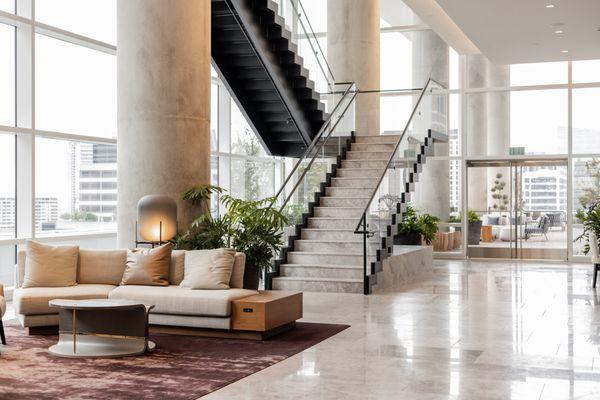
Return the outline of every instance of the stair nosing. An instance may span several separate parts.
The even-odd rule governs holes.
[[[333,282],[354,283],[358,283],[363,284],[363,279],[341,278],[335,278],[313,277],[296,277],[280,276],[272,278],[275,280],[280,279],[278,280],[300,281],[323,282]]]

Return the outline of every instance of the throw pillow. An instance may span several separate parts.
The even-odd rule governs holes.
[[[235,250],[231,249],[222,248],[220,249],[187,251],[185,256],[184,271],[184,279],[180,285],[182,287],[194,289],[230,289],[229,284],[233,269],[235,254]]]
[[[493,225],[491,226],[498,225],[499,225],[500,216],[488,216],[488,224],[486,225]]]
[[[127,250],[103,250],[79,249],[79,261],[77,282],[81,284],[99,284],[118,285],[121,281],[126,265],[127,257]]]
[[[171,254],[173,246],[170,242],[159,247],[152,249],[148,249],[128,251],[127,262],[125,270],[121,281],[121,285],[136,285],[159,286],[168,286],[169,282],[169,271],[171,260]]]
[[[72,286],[76,285],[77,270],[79,246],[54,246],[46,245],[33,241],[27,241],[27,247],[24,277],[22,286],[23,288],[36,287],[59,287]]]

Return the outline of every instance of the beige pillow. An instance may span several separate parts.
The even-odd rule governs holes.
[[[121,282],[126,265],[127,259],[127,250],[98,250],[80,249],[79,254],[78,277],[76,282],[84,284],[102,284],[117,285]]]
[[[229,283],[232,273],[235,254],[235,250],[222,248],[220,249],[187,251],[185,256],[184,273],[184,279],[180,285],[182,287],[194,289],[229,289]]]
[[[54,246],[46,245],[33,241],[27,241],[27,248],[24,277],[22,286],[23,288],[36,287],[63,287],[76,285],[77,269],[79,246]]]
[[[231,278],[229,284],[230,288],[243,288],[243,282],[245,267],[246,257],[245,253],[240,252],[236,252],[235,257],[232,274],[231,273]]]
[[[171,254],[173,246],[170,242],[159,247],[152,249],[137,250],[128,252],[126,267],[121,281],[121,285],[137,285],[160,286],[167,286],[169,283],[169,269],[171,261]]]
[[[184,266],[185,256],[186,250],[173,250],[171,257],[171,263],[170,267],[169,280],[170,284],[175,285],[179,285],[182,281],[184,277]]]

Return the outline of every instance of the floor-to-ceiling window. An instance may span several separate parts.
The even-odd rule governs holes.
[[[566,168],[558,168],[552,165],[523,168],[518,209],[523,211],[530,227],[539,222],[539,215],[548,215],[557,220],[546,234],[526,241],[539,241],[540,248],[546,246],[564,248],[568,259],[577,260],[582,253],[583,244],[575,240],[581,232],[581,226],[574,216],[577,209],[600,199],[597,188],[600,181],[600,119],[596,110],[600,95],[599,60],[566,61],[532,64],[515,64],[508,66],[499,66],[477,58],[482,56],[461,56],[461,88],[451,90],[452,96],[460,96],[461,127],[465,133],[462,143],[464,148],[459,155],[463,161],[482,159],[512,157],[516,159],[549,158],[565,160]],[[463,199],[463,206],[471,208],[482,216],[500,214],[495,207],[494,191],[495,181],[505,182],[507,188],[511,186],[508,175],[497,168],[488,168],[488,171],[469,171],[468,197]],[[503,241],[501,235],[495,235],[494,241]],[[475,186],[474,179],[481,183]]]
[[[0,282],[9,288],[13,283],[13,268],[17,250],[30,238],[55,244],[75,243],[88,247],[114,247],[116,243],[117,170],[116,165],[116,0],[5,0],[0,3],[0,141]]]

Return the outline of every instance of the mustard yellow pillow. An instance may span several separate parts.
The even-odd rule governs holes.
[[[26,258],[24,276],[22,288],[37,287],[63,287],[76,285],[78,257],[79,250],[79,246],[54,246],[42,244],[34,241],[27,241]]]

